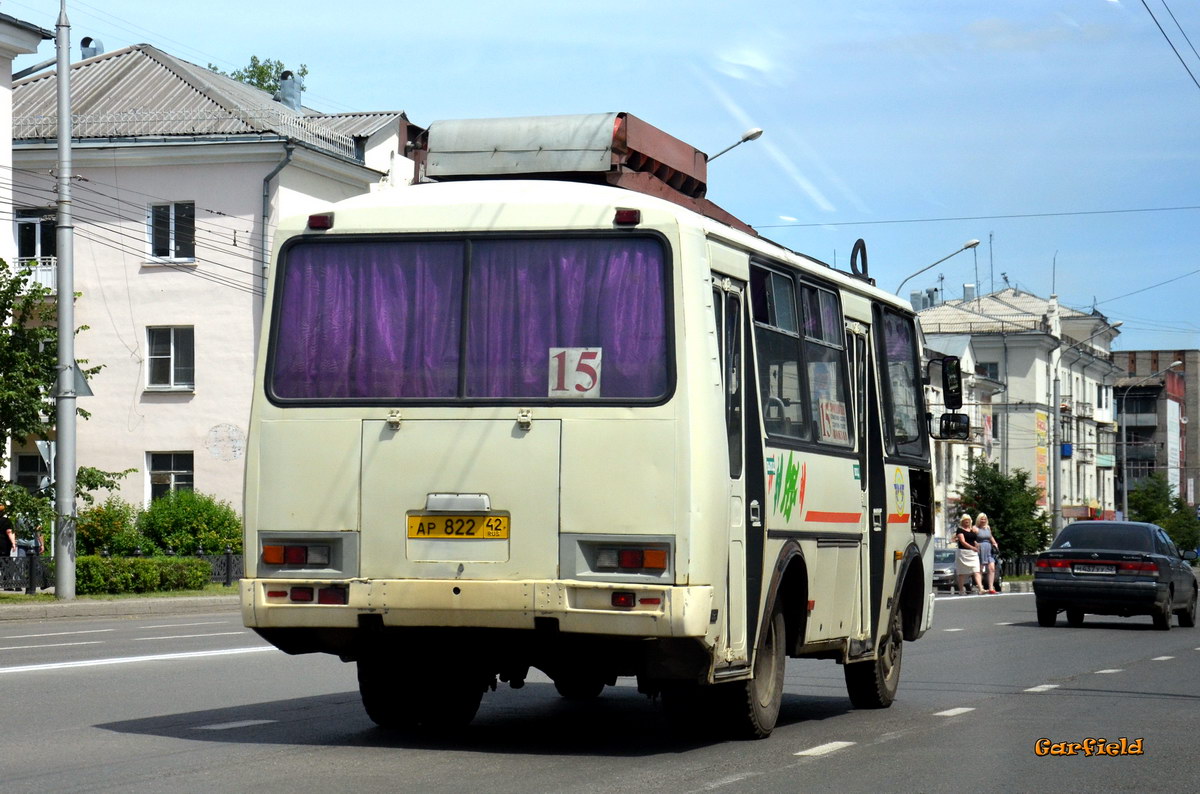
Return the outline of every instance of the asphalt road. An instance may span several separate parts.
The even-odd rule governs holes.
[[[504,687],[486,696],[475,723],[451,739],[394,735],[374,727],[361,710],[353,666],[325,656],[290,657],[268,648],[228,610],[210,614],[6,622],[0,624],[0,704],[5,735],[0,744],[0,790],[10,792],[259,790],[264,791],[794,791],[870,791],[1195,790],[1194,758],[1200,630],[1153,631],[1149,618],[1089,618],[1082,629],[1037,627],[1031,594],[1010,595],[938,598],[934,630],[919,642],[906,644],[900,698],[886,711],[855,711],[848,703],[839,666],[829,661],[790,660],[781,723],[770,739],[756,742],[683,742],[671,737],[658,705],[637,694],[632,681],[622,681],[595,702],[579,704],[561,700],[545,678],[535,677],[519,692]],[[1142,739],[1142,754],[1119,757],[1036,755],[1037,740],[1064,741]]]

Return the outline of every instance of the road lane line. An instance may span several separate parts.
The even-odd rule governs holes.
[[[796,756],[801,756],[812,757],[821,756],[852,746],[857,743],[846,741],[834,741],[807,749],[793,754]]]
[[[210,637],[240,635],[247,634],[244,630],[242,631],[222,632],[184,635],[175,635],[156,637],[139,637],[133,639],[136,641],[156,641],[191,638]]]
[[[1006,621],[1002,622],[998,622],[993,625],[1001,626],[1005,626],[1014,625],[1014,622],[1009,621]]]
[[[165,624],[142,626],[138,628],[143,629],[154,629],[180,627],[184,627],[208,625],[220,625],[232,623],[232,621],[205,621],[203,622],[187,623]]]
[[[945,632],[957,632],[965,630],[962,628],[947,628],[949,629],[944,629]]]
[[[1123,672],[1125,670],[1117,668],[1119,669],[1106,669],[1095,671],[1095,674],[1111,674]]]
[[[89,634],[111,632],[115,629],[101,629],[99,630],[86,630],[32,634],[18,635],[10,635],[0,638],[7,640],[59,636],[67,636],[81,634]]]
[[[1174,656],[1158,656],[1160,657],[1155,657],[1150,660],[1154,661],[1164,661],[1171,660],[1175,658]]]
[[[933,716],[939,716],[950,717],[968,713],[976,709],[972,707],[958,707],[935,713]]]
[[[161,661],[178,660],[262,652],[275,650],[274,646],[253,646],[255,647],[205,651],[201,651],[145,656],[112,658],[8,667],[0,667],[0,674],[43,671],[63,669]]]
[[[1039,693],[1051,690],[1059,687],[1059,685],[1053,684],[1043,684],[1023,690],[1026,692]]]
[[[197,726],[195,730],[226,730],[275,723],[279,721],[268,719],[246,720],[201,726]]]
[[[104,641],[82,641],[78,642],[44,644],[36,645],[12,646],[0,647],[0,651],[21,650],[60,647],[75,646],[95,644],[103,644]]]

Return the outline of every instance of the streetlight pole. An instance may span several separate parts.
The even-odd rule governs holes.
[[[959,249],[927,266],[913,273],[904,279],[895,290],[895,294],[899,295],[900,291],[907,282],[916,276],[929,270],[963,251],[977,247],[981,241],[977,239],[972,239],[963,244]]]
[[[1129,475],[1127,467],[1127,416],[1125,406],[1129,392],[1134,388],[1183,364],[1182,360],[1175,360],[1165,368],[1149,375],[1124,388],[1119,403],[1121,423],[1121,460],[1122,482],[1122,520],[1129,520],[1128,505]]]
[[[758,139],[763,133],[762,128],[751,128],[743,133],[740,139],[736,142],[725,148],[713,155],[706,157],[706,162],[711,162],[717,158],[743,143]]]

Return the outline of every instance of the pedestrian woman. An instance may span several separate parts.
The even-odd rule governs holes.
[[[962,515],[955,538],[957,546],[956,567],[958,594],[965,595],[965,579],[968,574],[973,575],[974,582],[976,589],[982,592],[977,534],[973,526],[973,521],[969,515]]]
[[[10,556],[14,557],[18,556],[18,547],[12,524],[6,513],[6,505],[0,501],[0,556]]]
[[[993,595],[997,592],[994,586],[997,560],[996,553],[1000,550],[989,525],[989,519],[985,513],[980,512],[975,519],[976,531],[979,548],[979,561],[982,578],[986,581],[987,587],[986,592]]]

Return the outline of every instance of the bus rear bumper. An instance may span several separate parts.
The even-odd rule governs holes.
[[[261,629],[284,628],[357,628],[363,615],[377,615],[384,626],[532,629],[547,619],[556,621],[559,632],[657,638],[704,637],[711,624],[714,605],[711,586],[658,586],[548,580],[505,582],[448,580],[401,580],[346,581],[273,579],[242,579],[241,602],[245,626]],[[319,603],[322,588],[345,588],[345,604]],[[295,601],[295,592],[310,600]]]

